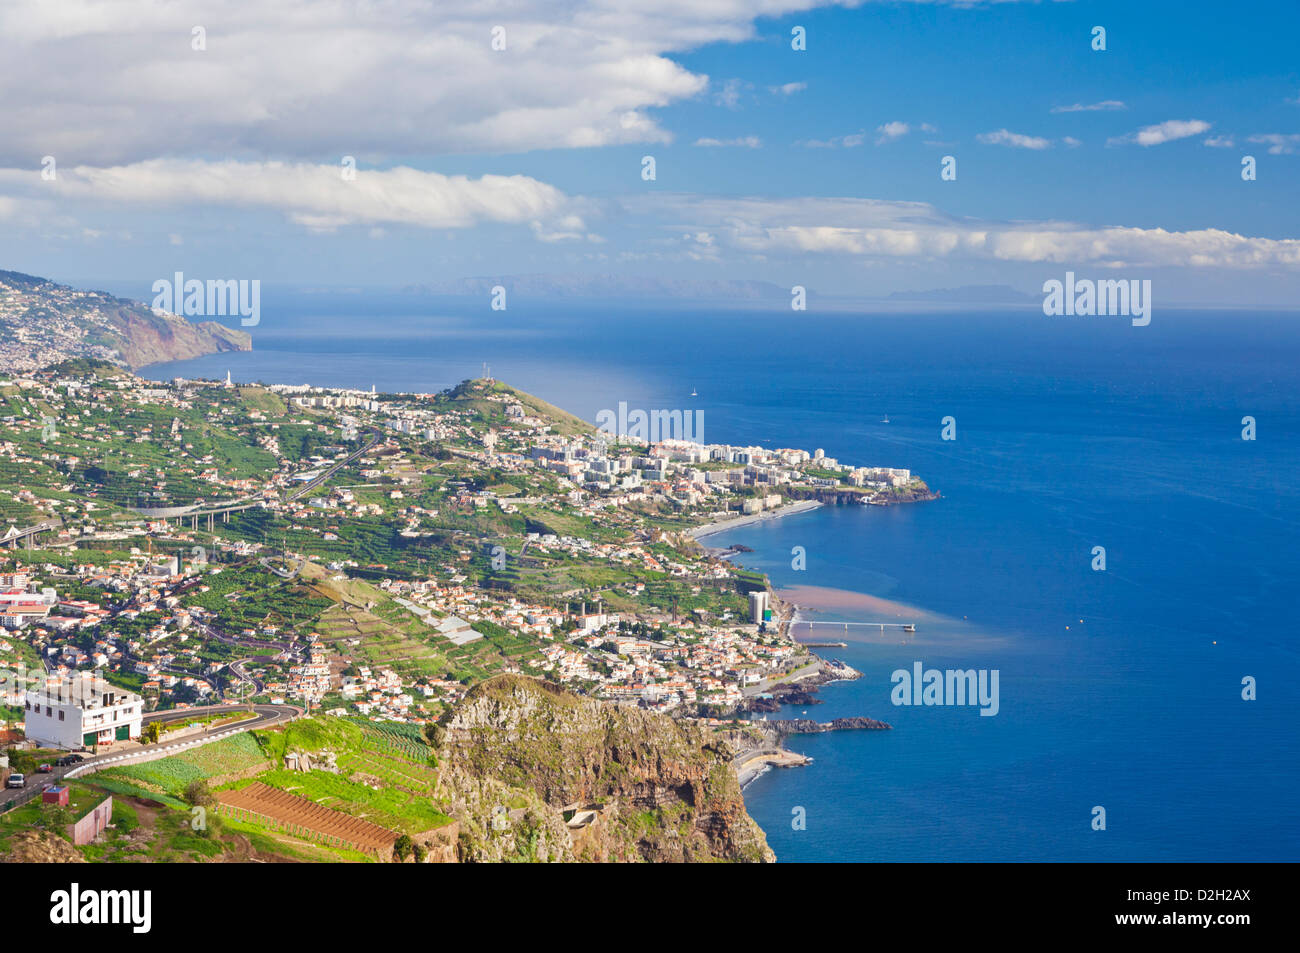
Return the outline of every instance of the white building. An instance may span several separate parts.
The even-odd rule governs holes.
[[[753,623],[762,623],[766,612],[769,608],[768,592],[764,590],[749,592],[750,621]]]
[[[92,673],[80,673],[64,678],[49,678],[42,689],[27,691],[25,705],[25,737],[41,746],[75,749],[136,738],[141,734],[143,707],[142,697],[116,687]]]

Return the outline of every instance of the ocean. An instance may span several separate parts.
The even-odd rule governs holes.
[[[849,662],[864,677],[823,687],[822,702],[769,717],[867,716],[891,723],[893,730],[795,736],[789,747],[814,758],[809,766],[768,771],[745,789],[746,802],[781,861],[1300,860],[1300,667],[1291,610],[1300,585],[1300,321],[1288,313],[1157,310],[1147,328],[1120,318],[1045,317],[1038,311],[919,313],[813,313],[650,302],[518,302],[496,313],[483,302],[389,294],[266,290],[252,353],[218,355],[146,369],[157,380],[183,375],[410,391],[436,391],[484,371],[591,420],[605,408],[702,410],[706,441],[820,449],[845,463],[910,468],[942,495],[937,501],[893,507],[832,507],[726,531],[709,542],[749,546],[739,561],[761,570],[816,621],[913,621],[917,630],[815,627],[815,637],[849,643],[820,653]],[[922,667],[998,672],[999,711],[986,717],[973,705],[894,705],[892,673]],[[1246,416],[1255,420],[1256,440],[1241,439]],[[1256,699],[1243,699],[1243,679],[1254,679]],[[1095,546],[1105,549],[1105,570],[1095,570]],[[941,439],[948,416],[956,439]]]

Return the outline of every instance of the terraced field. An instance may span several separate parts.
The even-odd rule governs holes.
[[[180,754],[154,761],[113,768],[100,772],[99,776],[110,779],[117,778],[130,782],[142,782],[148,790],[179,796],[192,781],[205,780],[247,770],[262,765],[268,768],[272,766],[262,749],[249,733],[241,733],[184,752]]]
[[[329,643],[338,652],[353,659],[358,664],[373,667],[388,667],[405,676],[440,675],[447,669],[447,660],[429,640],[419,640],[407,632],[368,612],[353,607],[335,606],[325,612],[319,620],[317,629],[323,642]],[[349,646],[347,640],[359,639],[359,645]],[[429,637],[433,636],[433,629],[428,629]]]
[[[277,769],[256,776],[259,782],[306,797],[321,805],[367,819],[388,828],[412,834],[438,827],[450,821],[433,799],[439,774],[431,762],[432,751],[423,741],[418,727],[335,716],[300,720],[285,727],[282,731],[256,732]],[[334,753],[339,772],[280,770],[286,752],[318,754],[327,751]],[[238,788],[250,783],[246,780],[232,783],[229,788]]]

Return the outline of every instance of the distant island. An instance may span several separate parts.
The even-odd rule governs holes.
[[[554,297],[621,298],[739,299],[753,301],[790,301],[790,289],[767,281],[712,279],[678,279],[644,276],[608,274],[526,274],[470,277],[407,286],[402,289],[405,293],[454,296],[487,295],[498,285],[509,293],[543,298]]]

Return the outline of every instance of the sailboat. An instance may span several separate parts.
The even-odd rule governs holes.
[[[690,395],[693,398],[698,396],[694,386]]]
[[[887,424],[890,422],[889,419],[888,414],[886,414],[880,422],[883,424]]]

